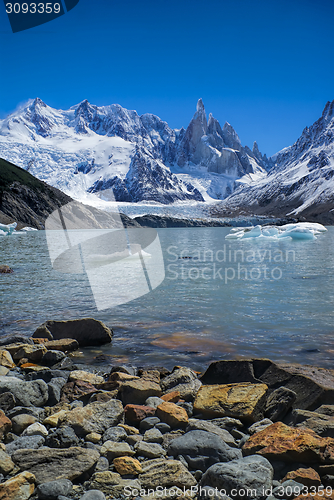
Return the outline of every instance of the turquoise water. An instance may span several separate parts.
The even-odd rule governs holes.
[[[313,241],[267,240],[224,240],[230,228],[183,228],[158,230],[165,261],[166,277],[162,284],[150,293],[124,305],[102,311],[96,309],[92,292],[86,276],[62,274],[52,269],[44,231],[0,238],[0,263],[9,265],[15,269],[15,274],[0,275],[1,311],[0,321],[1,335],[17,332],[31,334],[45,320],[90,317],[102,320],[115,331],[113,344],[96,349],[86,349],[82,355],[90,362],[105,361],[109,363],[129,362],[138,365],[157,365],[170,367],[181,363],[202,370],[211,360],[241,357],[267,357],[279,361],[305,363],[332,368],[334,364],[334,228],[330,227],[327,232]]]

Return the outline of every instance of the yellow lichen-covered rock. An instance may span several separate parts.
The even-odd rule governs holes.
[[[126,474],[136,475],[142,473],[142,469],[141,464],[137,459],[127,456],[121,456],[123,457],[118,457],[113,460],[113,463],[117,472],[121,475],[128,475]]]
[[[86,371],[80,370],[75,370],[70,373],[69,377],[69,381],[75,381],[79,380],[90,383],[93,385],[103,383],[104,381],[103,377],[100,376],[95,374],[90,373]]]
[[[4,349],[0,349],[0,366],[11,369],[12,368],[15,366],[15,362],[14,364],[11,354],[8,351]]]
[[[35,476],[31,473],[25,471],[19,474],[8,480],[0,485],[0,500],[28,500],[31,496],[35,489]]]
[[[203,385],[198,392],[194,404],[194,413],[200,413],[207,418],[224,417],[231,417],[236,418],[250,422],[255,422],[261,419],[266,398],[266,394],[268,389],[267,385],[263,384],[239,383],[234,384],[212,385]]]
[[[334,439],[329,437],[321,437],[311,430],[300,427],[294,428],[288,426],[280,422],[276,422],[251,436],[244,445],[242,450],[244,455],[258,454],[263,456],[268,459],[306,463],[311,463],[334,464]]]
[[[61,410],[49,416],[43,420],[43,425],[49,425],[52,427],[57,427],[58,425],[59,419],[65,416],[67,412],[65,411],[67,410]]]

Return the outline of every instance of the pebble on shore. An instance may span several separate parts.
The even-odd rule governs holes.
[[[162,368],[137,368],[111,365],[107,372],[74,362],[66,354],[81,345],[87,345],[94,334],[90,330],[96,328],[102,342],[111,340],[112,332],[100,322],[90,319],[77,321],[85,327],[80,330],[76,322],[48,322],[38,329],[36,336],[25,341],[17,336],[1,340],[0,355],[0,500],[102,500],[132,498],[159,498],[211,500],[277,500],[334,498],[332,491],[334,484],[334,371],[316,368],[278,364],[266,359],[219,361],[211,364],[202,376],[187,367],[175,367],[172,371]],[[162,497],[157,487],[167,488]]]

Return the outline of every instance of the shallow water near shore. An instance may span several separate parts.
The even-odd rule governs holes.
[[[21,333],[31,335],[40,324],[51,319],[59,320],[92,317],[103,321],[114,330],[113,344],[85,350],[77,357],[78,361],[100,364],[130,363],[137,365],[157,365],[169,367],[186,365],[202,371],[211,360],[247,357],[267,357],[277,361],[301,363],[334,368],[334,227],[329,227],[327,232],[310,241],[272,240],[254,240],[238,241],[224,240],[230,228],[178,228],[158,230],[165,261],[165,281],[152,292],[124,305],[100,311],[96,309],[89,281],[85,274],[64,274],[52,269],[44,231],[0,238],[0,263],[11,266],[15,273],[0,275],[1,312],[0,319],[0,334]]]

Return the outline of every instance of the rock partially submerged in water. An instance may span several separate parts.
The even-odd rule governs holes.
[[[0,265],[0,274],[9,274],[14,273],[14,270],[8,266],[6,265]]]
[[[67,338],[76,339],[80,347],[100,345],[112,342],[113,331],[101,322],[92,318],[84,318],[82,319],[64,321],[48,321],[37,328],[32,337],[35,338],[47,338],[51,340],[69,339]]]

